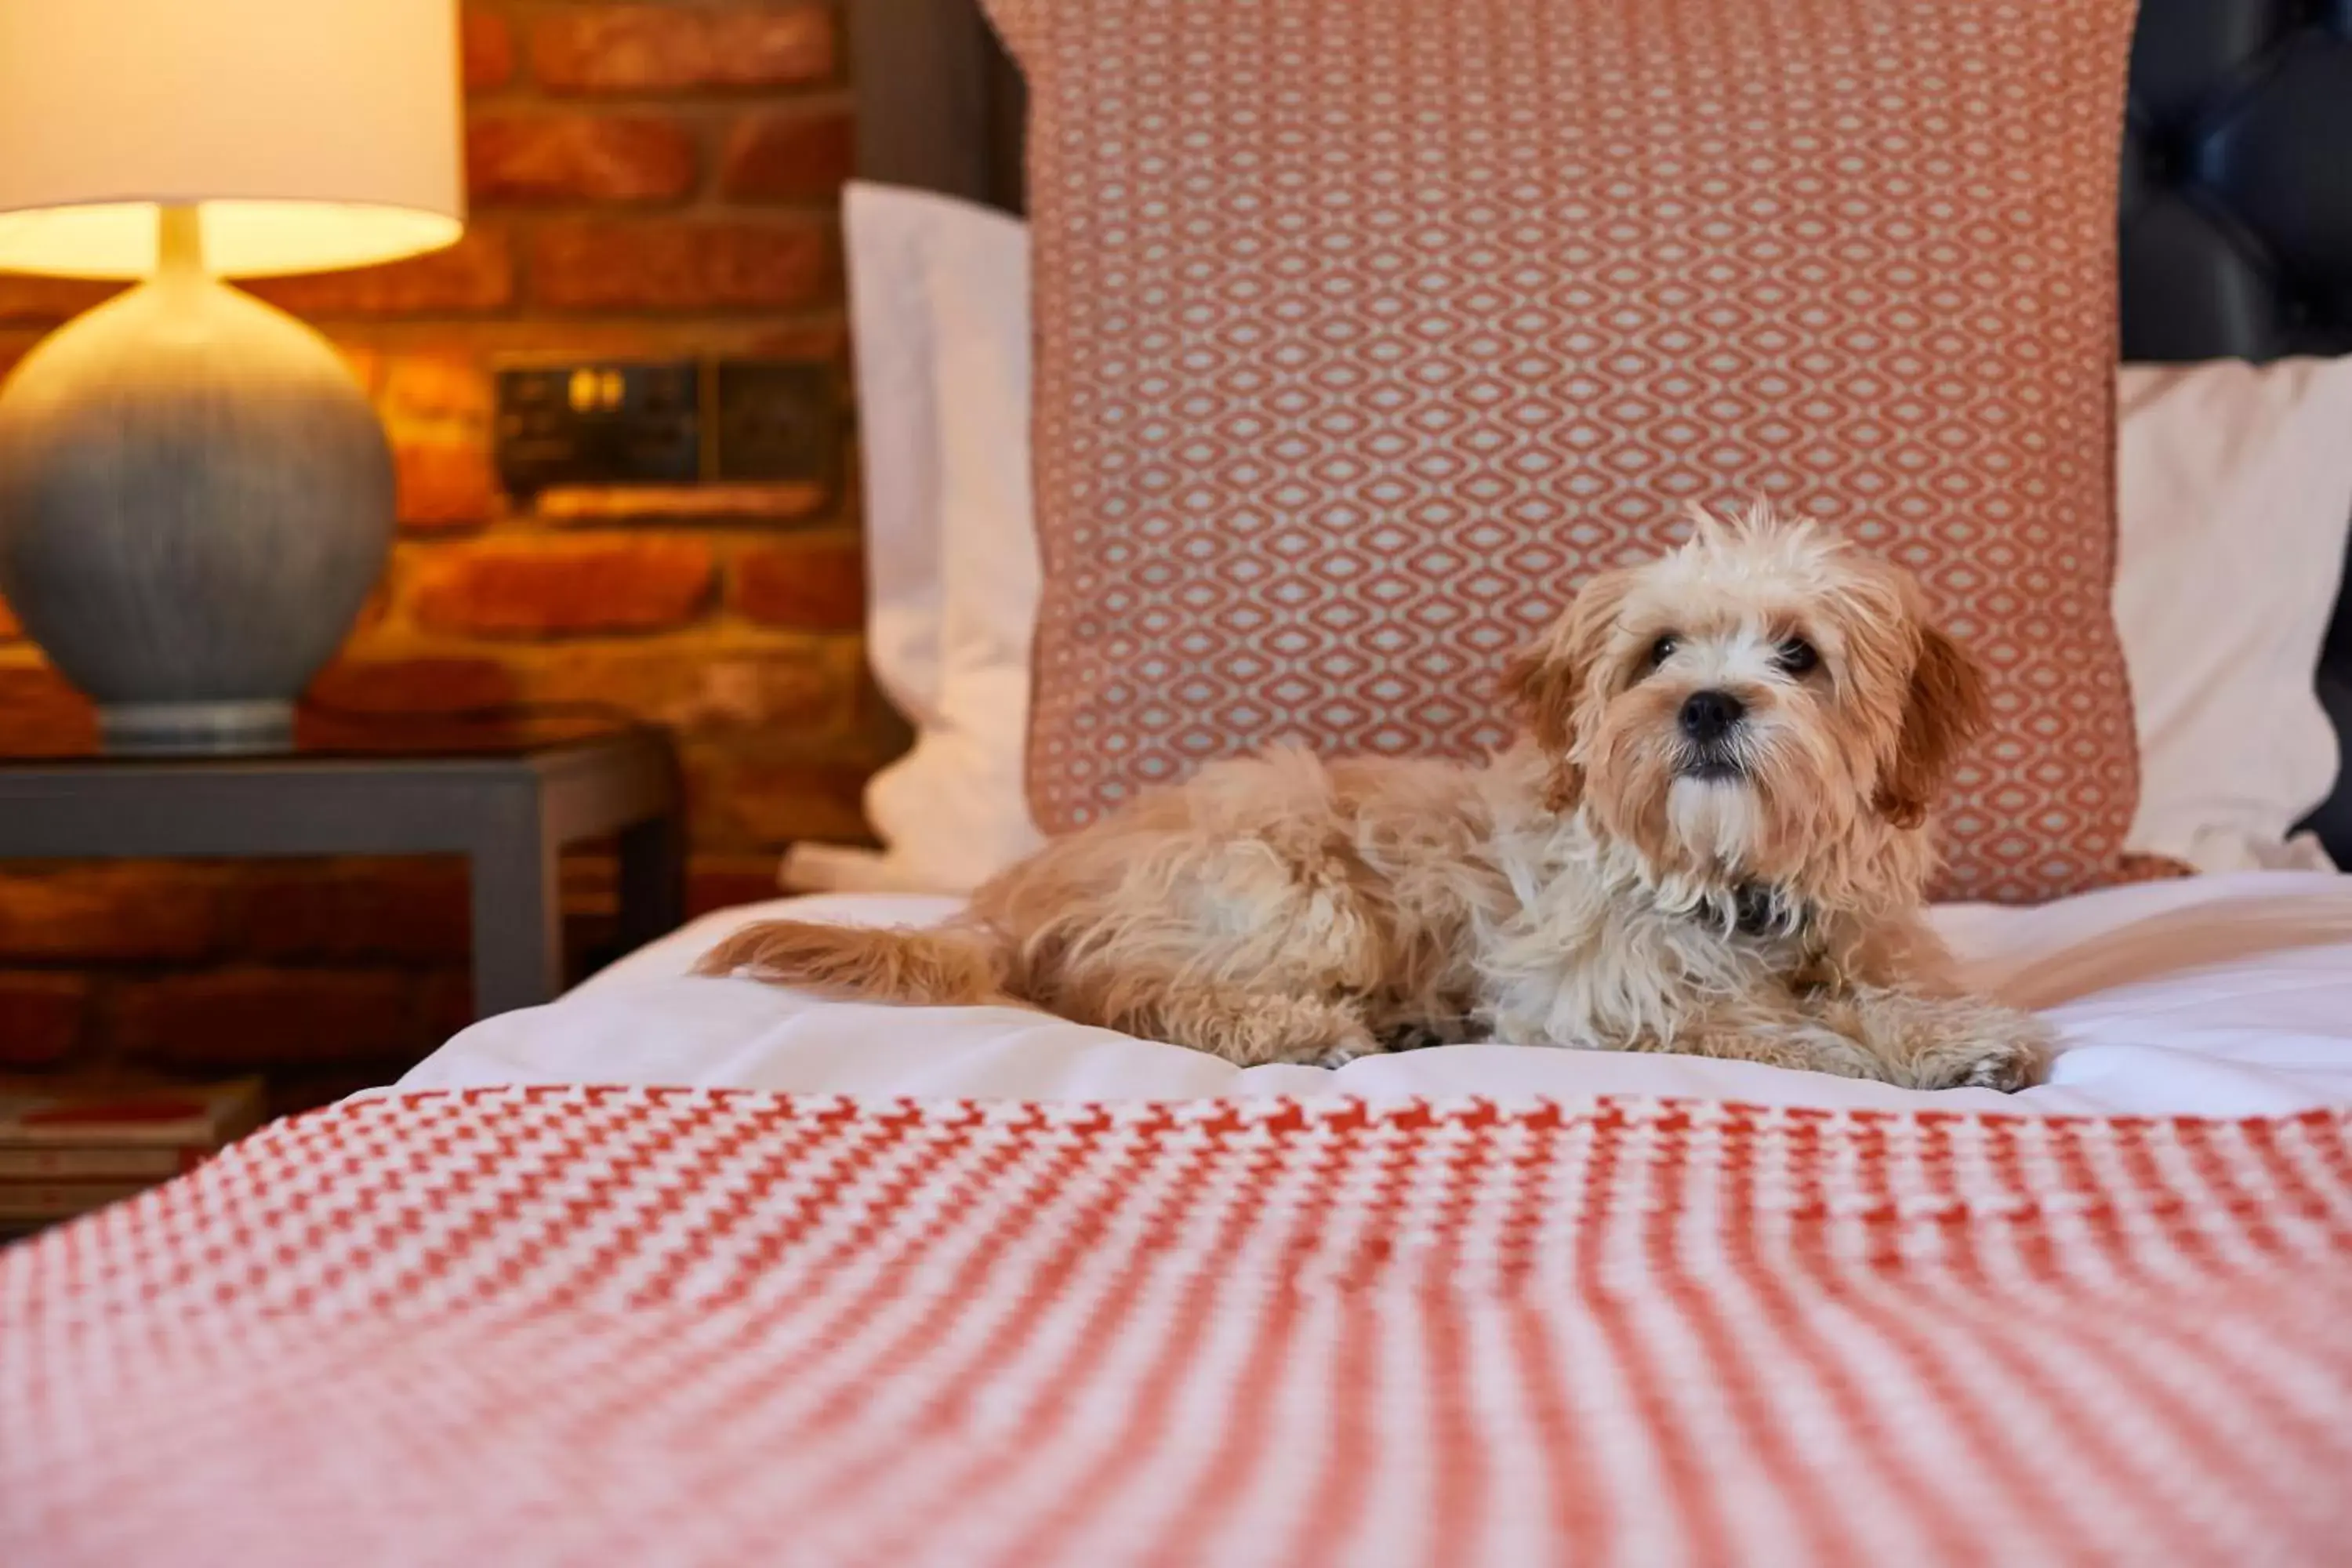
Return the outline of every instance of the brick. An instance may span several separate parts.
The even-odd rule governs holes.
[[[394,601],[392,582],[389,574],[380,576],[372,587],[354,623],[351,636],[356,637],[376,630],[382,626],[390,615]]]
[[[730,131],[720,159],[720,189],[729,198],[748,201],[812,202],[834,199],[853,172],[855,143],[853,121],[845,111],[831,110],[816,113],[770,111],[746,117]]]
[[[498,230],[477,227],[442,249],[378,267],[249,280],[240,285],[282,309],[302,316],[397,316],[482,314],[505,310],[513,300],[513,261],[507,237]]]
[[[240,958],[274,962],[342,963],[375,962],[407,963],[463,963],[469,953],[470,928],[467,877],[461,859],[353,859],[306,865],[266,864],[247,868],[234,879],[232,896],[240,909],[236,951]]]
[[[567,921],[567,941],[590,934],[610,942],[616,933],[600,929],[614,925],[618,907],[617,864],[611,841],[593,841],[584,848],[567,852],[562,858],[559,879],[561,901]]]
[[[782,895],[777,858],[772,855],[732,857],[715,861],[698,857],[688,869],[687,907],[689,919],[718,910],[776,899]]]
[[[103,281],[0,272],[0,322],[47,325],[62,322],[107,300],[121,290],[123,285]]]
[[[98,731],[95,711],[89,700],[47,666],[0,667],[0,755],[23,756],[83,755],[97,750]]]
[[[856,536],[843,535],[793,540],[745,549],[733,557],[728,602],[735,613],[761,625],[809,631],[854,631],[863,624],[866,602],[862,554]]]
[[[691,540],[614,538],[546,545],[493,542],[436,551],[420,563],[411,612],[421,625],[437,630],[497,637],[654,631],[676,627],[696,619],[709,601],[716,567],[709,546]]]
[[[637,645],[559,649],[533,660],[521,678],[530,700],[548,704],[609,703],[683,733],[751,729],[765,732],[833,725],[851,710],[853,675],[811,649],[714,647],[703,638],[683,645],[666,640]]]
[[[25,1069],[51,1067],[73,1054],[81,1038],[92,989],[89,979],[82,975],[15,973],[0,974],[0,1067]]]
[[[530,254],[530,285],[537,303],[551,310],[679,311],[790,310],[815,305],[829,297],[834,275],[830,243],[820,226],[689,220],[606,220],[551,223],[535,237]]]
[[[554,647],[519,654],[511,663],[472,659],[430,658],[341,661],[322,674],[312,689],[314,700],[344,714],[415,715],[532,705],[598,704],[681,731],[806,728],[835,725],[855,710],[856,673],[822,648],[728,645],[699,637]]]
[[[434,420],[463,420],[487,426],[494,413],[495,396],[490,377],[473,355],[451,352],[403,353],[385,357],[382,376],[382,407],[387,417]]]
[[[467,163],[469,192],[478,201],[523,204],[579,201],[628,203],[675,202],[693,193],[698,175],[698,156],[694,135],[675,121],[651,115],[539,114],[525,116],[477,117],[467,127]]]
[[[824,361],[845,366],[848,354],[848,338],[845,327],[803,323],[793,323],[752,332],[737,352],[748,357]]]
[[[488,521],[498,511],[498,480],[488,448],[495,401],[489,378],[473,355],[450,352],[407,352],[385,356],[381,372],[380,406],[394,445],[398,487],[398,516],[404,528],[426,531],[475,525]]]
[[[225,899],[225,881],[216,868],[184,861],[66,863],[0,871],[0,952],[14,960],[42,962],[184,962],[206,958],[223,949],[234,915]]]
[[[539,492],[533,509],[541,521],[559,523],[785,522],[803,520],[823,510],[830,500],[830,487],[816,482],[702,482],[674,486],[556,487]]]
[[[373,345],[338,342],[331,344],[344,362],[355,383],[372,398],[376,395],[383,373],[384,355]]]
[[[489,454],[478,437],[407,436],[395,431],[394,447],[397,520],[404,530],[429,532],[476,526],[488,521],[498,510],[498,480]]]
[[[857,710],[852,724],[866,753],[880,759],[895,758],[908,749],[914,739],[913,728],[902,712],[894,706],[867,667],[861,663],[856,690]]]
[[[530,53],[535,77],[551,91],[578,93],[666,92],[706,88],[740,89],[793,86],[824,80],[835,72],[837,51],[833,19],[825,6],[675,6],[646,5],[581,5],[543,14],[531,34]]]
[[[215,972],[166,974],[123,983],[114,987],[101,1014],[105,1045],[119,1058],[174,1068],[235,1069],[363,1058],[421,1056],[438,1044],[424,1009],[424,985],[415,974],[377,970],[299,970],[240,967]]]
[[[520,700],[517,677],[506,665],[490,659],[441,658],[362,659],[345,657],[330,665],[312,682],[309,694],[313,702],[340,713],[402,715],[500,708]]]
[[[475,1021],[470,973],[464,969],[436,972],[424,977],[418,992],[419,1022],[423,1038],[429,1042],[427,1049],[435,1048]]]
[[[575,916],[601,922],[609,920],[617,910],[617,876],[610,842],[567,851],[562,858],[559,871],[560,901],[569,920]]]
[[[461,36],[462,77],[464,88],[470,92],[488,91],[506,85],[513,79],[517,55],[512,32],[503,17],[468,8],[463,15]]]
[[[845,843],[872,842],[862,811],[863,788],[873,769],[853,759],[762,755],[761,749],[739,742],[689,742],[683,749],[690,815],[698,845],[713,850],[776,849],[803,839]]]
[[[496,369],[504,364],[608,358],[676,358],[709,355],[822,362],[845,370],[847,333],[837,314],[782,316],[767,312],[724,320],[644,315],[487,317],[420,322],[349,320],[328,323],[331,334],[375,345],[384,367],[413,348],[452,359],[472,361],[494,382]],[[823,223],[805,215],[777,213],[772,221]],[[633,221],[668,222],[672,215],[647,213]],[[9,330],[0,327],[0,356],[6,352]],[[534,223],[563,221],[552,214]]]

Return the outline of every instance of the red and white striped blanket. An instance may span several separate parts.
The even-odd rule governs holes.
[[[276,1126],[163,1191],[0,1255],[0,1563],[76,1564],[1210,1563],[2341,1563],[2352,1560],[2352,1114],[2214,1122],[1769,1110],[1656,1101],[1521,1108],[1228,1102],[1093,1107],[857,1104],[744,1092],[519,1089],[353,1102]]]

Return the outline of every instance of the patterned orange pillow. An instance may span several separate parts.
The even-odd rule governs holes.
[[[1945,896],[2029,901],[2115,880],[2138,786],[2131,709],[2111,613],[2115,187],[2132,0],[990,0],[1028,79],[1037,326],[1035,477],[1045,584],[1036,647],[1028,788],[1041,826],[1065,830],[1204,761],[1288,737],[1325,751],[1475,755],[1506,736],[1493,676],[1589,574],[1664,542],[1685,500],[1738,504],[1755,495],[1823,518],[1919,573],[1937,613],[1989,666],[1996,720],[1944,801]]]

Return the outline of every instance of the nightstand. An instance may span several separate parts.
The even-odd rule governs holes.
[[[620,938],[631,948],[674,930],[685,913],[685,840],[677,764],[666,734],[651,728],[609,727],[550,740],[493,735],[394,755],[348,748],[304,747],[281,754],[218,758],[85,757],[0,762],[0,858],[463,855],[469,864],[475,1011],[479,1017],[552,1000],[564,980],[559,861],[565,844],[617,834]]]

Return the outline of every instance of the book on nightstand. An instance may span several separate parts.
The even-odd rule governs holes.
[[[0,1226],[21,1226],[66,1219],[131,1195],[188,1170],[260,1124],[264,1089],[257,1077],[204,1084],[0,1078]]]

